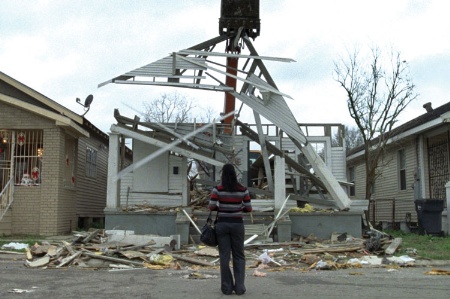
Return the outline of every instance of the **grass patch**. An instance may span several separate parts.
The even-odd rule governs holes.
[[[408,255],[414,258],[414,255],[411,254],[411,250],[416,249],[416,257],[421,258],[427,259],[442,260],[450,260],[450,237],[447,236],[443,237],[428,235],[420,235],[412,233],[406,233],[401,231],[391,230],[383,231],[395,238],[402,238],[402,243],[397,250],[395,255]]]

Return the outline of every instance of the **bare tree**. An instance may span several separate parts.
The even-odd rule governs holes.
[[[340,131],[335,132],[332,139],[332,145],[335,146],[340,146],[340,141],[343,137],[345,140],[345,148],[346,152],[348,152],[353,149],[364,144],[363,138],[358,128],[354,126],[344,126],[342,132]]]
[[[362,135],[360,131],[357,127],[353,127],[345,126],[344,129],[344,133],[346,144],[346,150],[347,152],[352,149],[364,144],[363,136]]]
[[[400,53],[391,51],[386,62],[379,48],[371,48],[371,53],[368,58],[362,57],[356,49],[353,53],[348,53],[347,59],[341,58],[335,62],[334,74],[336,81],[346,90],[348,110],[362,136],[365,147],[366,199],[370,199],[372,195],[372,188],[379,174],[378,168],[383,152],[390,137],[390,133],[398,120],[398,116],[417,95],[414,90],[415,86],[410,78],[408,63],[400,58]]]
[[[197,120],[198,122],[209,123],[213,121],[213,120],[217,118],[217,113],[211,106],[206,106],[208,107],[202,109],[201,108],[202,112],[198,117]],[[213,116],[215,116],[216,114],[216,117]]]
[[[183,95],[175,92],[169,94],[163,93],[159,98],[152,100],[154,101],[144,103],[144,111],[143,115],[145,121],[150,122],[158,122],[163,123],[176,122],[183,123],[192,121],[191,112],[195,107],[192,102],[193,101],[188,99]]]
[[[212,122],[216,113],[214,109],[210,106],[202,107],[198,108],[193,104],[193,100],[189,99],[175,91],[175,92],[169,94],[163,93],[160,97],[148,102],[144,103],[144,113],[141,114],[146,122],[169,123],[180,123],[195,122],[193,121],[208,123]],[[198,176],[198,170],[192,158],[188,158],[188,180],[191,182]]]
[[[169,94],[163,93],[160,97],[148,102],[144,102],[144,113],[141,114],[146,122],[159,122],[163,123],[176,122],[180,123],[193,122],[203,122],[208,123],[214,120],[214,114],[219,114],[210,106],[197,108],[193,103],[193,100],[189,99],[175,91],[175,92]]]

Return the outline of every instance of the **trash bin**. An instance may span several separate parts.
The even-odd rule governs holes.
[[[417,214],[419,228],[420,234],[442,235],[442,212],[444,208],[444,200],[436,199],[422,199],[420,200],[415,200],[415,206]]]

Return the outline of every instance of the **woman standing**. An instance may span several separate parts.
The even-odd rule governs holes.
[[[224,294],[230,295],[233,291],[239,295],[244,294],[246,290],[244,282],[245,280],[245,265],[244,242],[245,233],[242,212],[252,212],[251,200],[247,188],[238,183],[234,166],[231,164],[225,164],[222,169],[221,180],[221,184],[214,187],[211,193],[209,205],[209,210],[218,210],[218,220],[215,227],[220,258],[221,290]],[[231,254],[233,258],[233,276],[230,268],[230,258]]]

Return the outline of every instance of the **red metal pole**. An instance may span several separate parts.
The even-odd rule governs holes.
[[[224,113],[225,115],[235,110],[235,98],[231,93],[225,92]],[[237,77],[238,58],[227,57],[227,74],[230,74]],[[224,131],[227,134],[231,134],[231,126],[234,115],[232,115],[224,119],[225,128]],[[235,77],[226,76],[226,85],[236,90],[237,81]]]

